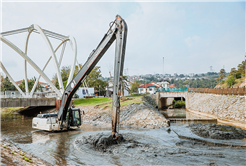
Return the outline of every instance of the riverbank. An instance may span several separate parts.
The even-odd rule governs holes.
[[[186,101],[187,110],[190,112],[217,119],[218,122],[227,124],[239,127],[245,129],[246,129],[246,115],[245,108],[246,100],[245,96],[233,95],[222,95],[203,93],[188,93]]]
[[[1,145],[0,150],[1,148],[1,163],[7,165],[18,166],[22,165],[29,166],[44,166],[49,165],[49,164],[38,158],[24,151],[18,147],[10,143],[5,140],[1,140]]]
[[[1,107],[0,110],[1,114],[11,114],[19,111],[25,109],[25,107]]]

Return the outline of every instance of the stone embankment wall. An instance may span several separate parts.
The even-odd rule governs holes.
[[[187,110],[195,113],[202,114],[215,118],[219,121],[223,122],[224,121],[240,123],[243,128],[246,128],[246,103],[245,99],[246,97],[242,96],[228,95],[204,94],[206,93],[188,93],[188,96],[186,100],[186,106]]]

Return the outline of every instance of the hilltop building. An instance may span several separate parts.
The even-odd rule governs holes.
[[[154,94],[156,92],[157,88],[161,88],[161,86],[156,83],[153,82],[149,84],[141,84],[138,88],[138,93],[141,94],[147,93]]]

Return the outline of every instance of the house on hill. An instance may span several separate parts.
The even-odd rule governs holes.
[[[158,88],[162,87],[156,83],[153,82],[149,84],[141,84],[138,88],[138,93],[141,94],[147,93],[154,94],[156,92],[157,88]]]
[[[174,84],[171,84],[169,87],[169,89],[175,89],[176,88]]]

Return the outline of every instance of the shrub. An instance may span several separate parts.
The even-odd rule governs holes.
[[[230,86],[234,85],[235,84],[235,80],[234,76],[229,76],[227,80],[226,81],[227,85]]]
[[[180,108],[185,107],[185,102],[181,101],[177,101],[177,103],[176,101],[173,107],[176,108]]]
[[[236,73],[236,79],[242,78],[241,77],[241,73]]]

